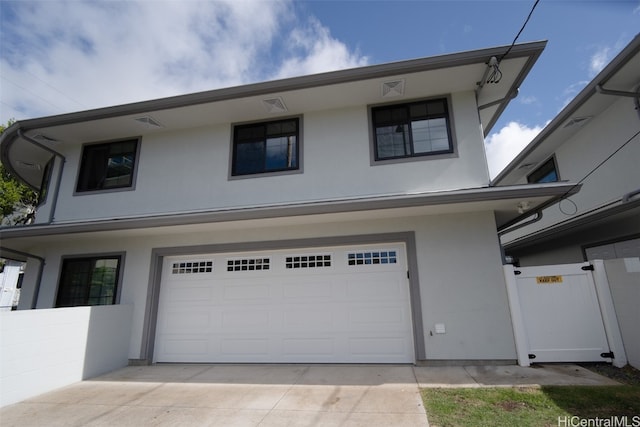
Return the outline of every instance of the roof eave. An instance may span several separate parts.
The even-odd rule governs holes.
[[[609,80],[636,54],[640,51],[640,33],[586,86],[585,86],[581,92],[525,147],[492,181],[490,185],[500,185],[502,181],[522,164],[526,162],[527,157],[537,148],[564,123],[590,98],[597,93],[596,87],[604,84]]]
[[[296,203],[284,205],[275,205],[215,210],[123,218],[107,218],[88,221],[80,221],[65,223],[19,226],[0,228],[0,235],[3,239],[108,231],[130,230],[135,229],[225,222],[327,214],[442,205],[507,200],[519,200],[536,197],[547,197],[551,200],[578,192],[581,186],[571,183],[543,184],[476,188],[470,189],[376,197],[367,197],[351,199]]]

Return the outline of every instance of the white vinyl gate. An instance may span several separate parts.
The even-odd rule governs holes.
[[[604,274],[596,278],[594,274],[594,267],[588,263],[575,264],[553,265],[535,267],[520,267],[504,266],[506,275],[519,360],[520,364],[551,362],[596,362],[600,361],[613,362],[616,366],[626,360],[621,344],[617,345],[616,337],[620,336],[609,289]]]
[[[158,314],[155,355],[155,362],[298,363],[414,363],[414,351],[410,297],[405,249],[402,243],[363,246],[333,247],[168,257],[164,259]]]

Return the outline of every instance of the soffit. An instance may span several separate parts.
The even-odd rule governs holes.
[[[458,67],[389,76],[373,79],[289,91],[273,92],[269,94],[231,99],[223,101],[152,111],[58,126],[44,127],[29,131],[28,135],[39,134],[67,143],[73,143],[120,138],[186,129],[304,114],[316,111],[333,110],[375,104],[399,102],[413,99],[447,95],[451,93],[474,91],[486,68],[485,64],[473,64]],[[516,58],[502,62],[503,81],[496,85],[487,85],[479,92],[479,103],[483,104],[502,99],[514,84],[520,70],[528,58]],[[403,96],[384,98],[382,94],[382,83],[396,80],[404,80],[405,91]],[[263,104],[263,99],[281,97],[288,111],[274,114],[267,112]],[[484,127],[488,126],[499,109],[498,105],[481,111]],[[134,119],[149,115],[163,126],[159,128],[138,122]]]
[[[139,217],[106,218],[99,220],[12,227],[2,229],[2,240],[13,249],[21,249],[13,243],[22,245],[26,242],[45,241],[50,238],[55,240],[63,236],[81,235],[102,236],[145,236],[161,234],[208,232],[220,230],[257,228],[269,226],[284,226],[305,224],[398,218],[410,216],[441,215],[475,212],[494,212],[498,228],[521,218],[523,214],[535,212],[538,208],[551,202],[561,196],[579,191],[579,186],[565,183],[554,184],[483,188],[442,192],[397,195],[392,197],[366,198],[271,206],[241,207],[234,209]]]
[[[16,133],[20,129],[27,137],[34,138],[45,147],[62,152],[65,144],[76,144],[179,131],[183,129],[266,119],[375,104],[401,102],[413,99],[448,95],[452,93],[477,91],[479,106],[492,105],[481,109],[480,116],[485,134],[490,129],[544,48],[546,42],[535,42],[515,46],[500,65],[502,80],[496,84],[487,84],[480,90],[477,85],[487,70],[487,63],[492,56],[501,56],[508,47],[500,47],[412,60],[241,86],[56,116],[22,121],[9,128],[2,137],[2,158],[15,173],[36,188],[39,184],[38,177],[19,168],[12,154],[24,156],[32,150],[34,157],[44,158],[40,148],[19,137]],[[386,98],[382,96],[382,83],[403,80],[405,89],[402,96]],[[281,97],[288,110],[277,114],[266,112],[263,99]],[[149,116],[162,126],[153,126],[134,119]],[[9,151],[7,147],[13,145],[24,145],[24,152]]]

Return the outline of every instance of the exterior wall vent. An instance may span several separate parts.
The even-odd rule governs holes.
[[[47,136],[43,134],[37,134],[31,138],[44,142],[54,145],[59,143],[59,141],[53,138]]]
[[[140,123],[147,125],[148,127],[152,127],[161,128],[163,127],[159,122],[152,118],[148,116],[144,116],[144,117],[135,118],[134,120]]]
[[[267,111],[271,113],[275,113],[288,112],[287,108],[284,103],[283,99],[280,97],[275,98],[267,99],[263,99],[263,104]]]
[[[27,162],[28,161],[17,160],[16,163],[18,166],[24,169],[37,170],[41,170],[41,165],[37,163]]]
[[[591,116],[586,116],[584,117],[575,117],[569,120],[563,127],[564,128],[576,127],[580,127],[586,123],[586,122],[592,118]]]
[[[405,80],[396,80],[398,81],[384,82],[382,85],[382,97],[393,97],[400,96],[404,95],[404,90]]]

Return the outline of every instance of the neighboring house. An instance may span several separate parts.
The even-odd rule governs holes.
[[[506,46],[332,72],[18,122],[1,135],[2,162],[23,181],[44,193],[33,225],[1,229],[2,255],[27,261],[19,309],[115,304],[133,304],[129,357],[133,362],[419,362],[479,360],[514,361],[516,356],[497,229],[519,218],[525,205],[535,209],[579,188],[568,182],[491,187],[483,141],[543,50],[545,42],[516,44],[505,58]]]
[[[513,185],[540,182],[576,182],[582,185],[580,192],[544,209],[536,222],[504,234],[502,238],[506,254],[515,258],[523,266],[570,263],[596,259],[640,257],[640,35],[637,35],[542,131],[491,183],[496,186]],[[530,212],[534,213],[536,209],[531,207]]]
[[[0,311],[10,311],[16,309],[19,301],[21,284],[24,266],[23,263],[11,260],[0,260],[2,262],[0,270]]]

